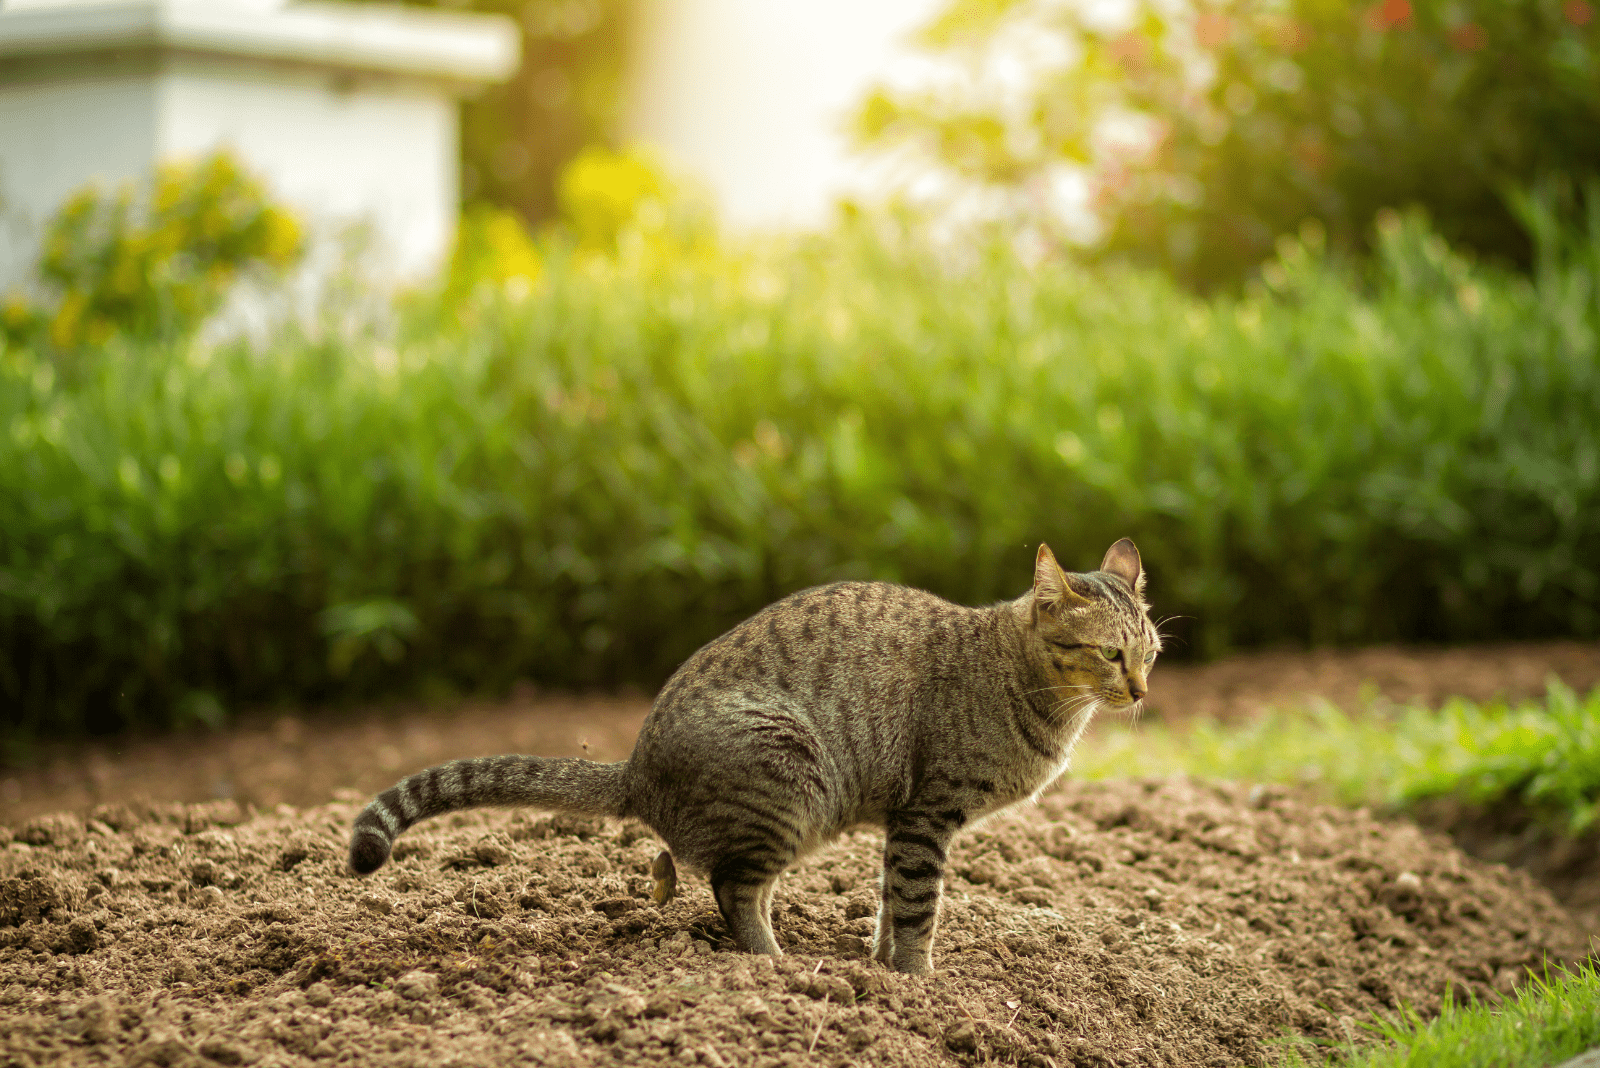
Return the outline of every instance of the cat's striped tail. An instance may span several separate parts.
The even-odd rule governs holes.
[[[358,874],[367,874],[381,867],[389,857],[394,840],[417,821],[453,811],[475,807],[518,806],[614,817],[625,814],[624,775],[627,763],[599,763],[582,759],[508,755],[452,761],[413,774],[377,796],[354,821],[349,854],[349,866]]]

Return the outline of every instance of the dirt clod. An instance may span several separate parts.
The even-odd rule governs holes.
[[[82,842],[86,833],[84,821],[75,815],[63,813],[42,816],[29,821],[15,832],[14,839],[35,846],[47,846],[51,845],[70,846]]]
[[[650,904],[648,872],[661,844],[635,826],[492,812],[461,813],[413,828],[389,865],[364,880],[344,870],[343,837],[359,801],[276,811],[225,824],[206,806],[126,807],[83,821],[33,819],[0,854],[0,1064],[293,1065],[343,1061],[375,1066],[650,1063],[774,1067],[793,1064],[1207,1065],[1268,1062],[1283,1035],[1339,1041],[1350,1021],[1406,1003],[1428,1015],[1446,994],[1492,1000],[1510,992],[1545,961],[1578,960],[1587,949],[1583,929],[1523,874],[1473,860],[1412,825],[1300,801],[1287,792],[1177,780],[1069,786],[962,839],[953,853],[931,977],[901,977],[868,959],[881,842],[854,835],[785,878],[774,897],[774,921],[786,957],[737,954],[701,879],[686,878],[666,905]]]

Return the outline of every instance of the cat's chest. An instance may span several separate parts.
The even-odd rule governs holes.
[[[967,769],[966,775],[951,776],[950,788],[930,790],[923,800],[929,803],[945,804],[960,810],[969,824],[1037,795],[1045,785],[1056,778],[1064,766],[1060,761],[1046,766],[1027,766],[1017,763],[1001,767],[989,766]]]
[[[996,770],[989,779],[970,780],[967,801],[969,814],[978,819],[1020,802],[1036,800],[1038,796],[1068,770],[1071,759],[1071,747],[1063,744],[1058,752],[1049,754],[1029,753]]]

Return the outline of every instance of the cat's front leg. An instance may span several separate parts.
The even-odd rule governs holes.
[[[959,813],[925,811],[899,811],[888,818],[881,901],[873,956],[894,970],[911,974],[926,974],[932,971],[931,950],[937,923],[948,844],[963,820]]]

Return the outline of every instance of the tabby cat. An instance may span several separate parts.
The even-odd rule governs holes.
[[[458,760],[411,775],[373,800],[354,822],[349,859],[355,873],[371,873],[387,860],[395,837],[420,819],[475,806],[515,805],[642,820],[666,842],[653,868],[658,903],[673,896],[677,863],[708,876],[716,902],[739,948],[777,956],[769,909],[779,874],[852,826],[883,826],[887,835],[874,957],[899,972],[928,973],[949,843],[960,829],[1020,800],[1035,797],[1066,769],[1073,746],[1098,707],[1129,708],[1145,697],[1148,672],[1162,644],[1148,617],[1140,555],[1130,539],[1112,544],[1097,572],[1065,574],[1046,545],[1039,546],[1031,590],[1015,600],[981,608],[959,607],[927,592],[885,583],[842,582],[801,591],[770,606],[694,653],[662,687],[628,761],[617,763],[517,755]]]

